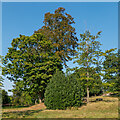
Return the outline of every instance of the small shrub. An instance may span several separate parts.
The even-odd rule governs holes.
[[[55,75],[54,74],[50,81],[50,82],[47,87],[45,93],[45,104],[48,109],[66,109],[68,107],[77,107],[81,106],[82,103],[83,91],[79,81],[77,81],[75,77],[72,76],[66,77],[65,76],[62,72],[58,71],[57,71]]]

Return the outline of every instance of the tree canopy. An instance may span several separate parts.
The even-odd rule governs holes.
[[[71,56],[75,54],[75,47],[77,46],[77,42],[78,40],[76,36],[75,29],[75,28],[71,25],[75,23],[73,17],[67,13],[65,13],[65,9],[61,7],[57,8],[53,14],[49,12],[45,14],[44,19],[44,26],[40,29],[37,31],[35,31],[35,33],[39,33],[39,32],[44,34],[48,39],[50,39],[53,45],[53,50],[52,50],[59,58],[60,56],[60,58],[65,65],[66,65],[66,61],[71,60]]]
[[[3,69],[3,74],[6,75],[10,75],[6,77],[13,81],[18,81],[23,80],[23,84],[24,90],[26,90],[30,92],[31,94],[35,92],[36,92],[36,96],[37,95],[41,98],[44,93],[45,88],[49,80],[56,70],[57,69],[61,70],[62,68],[61,62],[59,58],[55,55],[54,54],[51,50],[53,48],[51,40],[46,39],[41,33],[36,33],[29,37],[29,36],[20,35],[20,37],[15,39],[13,39],[12,44],[11,42],[12,47],[10,47],[6,56],[5,55],[5,60],[4,64],[5,66]]]

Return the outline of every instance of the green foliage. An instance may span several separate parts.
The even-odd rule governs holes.
[[[86,32],[80,35],[80,41],[81,42],[77,43],[78,40],[76,36],[75,29],[73,26],[74,22],[74,18],[70,15],[66,13],[64,8],[60,7],[61,8],[56,9],[54,13],[49,12],[45,14],[44,19],[44,26],[37,31],[35,31],[33,35],[29,36],[22,35],[18,38],[13,39],[12,43],[10,48],[8,48],[8,52],[4,59],[4,57],[0,55],[0,60],[3,66],[0,65],[0,71],[2,67],[2,75],[6,75],[9,80],[14,81],[13,97],[11,97],[12,103],[16,105],[31,105],[36,102],[41,101],[44,97],[44,91],[45,93],[45,103],[48,109],[65,109],[68,107],[81,106],[82,102],[82,97],[87,95],[87,102],[90,95],[99,95],[102,91],[102,87],[107,90],[114,92],[118,91],[119,82],[118,81],[118,54],[113,52],[115,49],[106,50],[104,54],[103,53],[100,48],[101,44],[98,40],[101,33],[101,31],[94,36],[88,31],[84,31]],[[74,68],[75,72],[73,74],[66,76],[61,72],[54,73],[57,70],[61,71],[63,68],[63,62],[65,66],[67,66],[66,62],[72,59],[73,55],[76,55],[75,60],[79,65],[79,69]],[[2,93],[3,99],[2,103],[4,104],[9,103],[10,99],[6,91],[3,90]],[[103,78],[105,82],[102,85],[101,76],[101,69],[102,69],[101,65],[102,59],[100,58],[104,55],[105,59],[103,63],[103,69],[104,73]],[[0,87],[2,87],[4,79],[0,75]],[[75,49],[77,47],[78,51],[77,53]]]
[[[3,75],[10,75],[6,77],[10,80],[17,81],[23,81],[22,83],[22,87],[20,87],[26,91],[27,91],[31,94],[37,93],[35,95],[41,99],[44,93],[45,89],[45,88],[49,82],[49,80],[56,70],[57,69],[61,70],[62,68],[61,62],[59,58],[52,52],[53,46],[51,40],[47,39],[40,33],[36,33],[29,37],[29,36],[20,35],[20,37],[15,39],[13,39],[12,44],[11,42],[12,47],[10,47],[6,56],[5,55],[5,60],[3,70]],[[21,84],[18,85],[21,86]]]
[[[3,82],[4,80],[2,76],[0,76],[0,90],[2,86],[3,88]]]
[[[91,86],[90,92],[90,96],[97,96],[95,95],[100,96],[102,93],[103,95],[103,85],[101,79],[95,79],[95,80],[92,87]]]
[[[21,87],[23,91],[28,91],[30,95],[35,95],[33,96],[37,99],[42,99],[44,96],[44,92],[46,87],[49,82],[50,79],[56,70],[56,69],[61,70],[63,69],[62,64],[63,62],[66,66],[66,61],[71,60],[71,56],[75,53],[75,48],[77,44],[77,39],[75,35],[75,28],[71,27],[74,22],[73,18],[68,14],[64,12],[65,10],[66,9],[60,7],[56,10],[54,14],[47,13],[46,12],[44,21],[45,25],[41,29],[37,31],[31,36],[20,35],[20,37],[18,38],[13,39],[12,43],[10,48],[8,48],[8,52],[2,64],[3,64],[2,74],[6,76],[9,80],[14,81],[22,81],[22,87]],[[21,86],[21,83],[17,85]]]
[[[100,48],[101,44],[97,39],[99,38],[101,32],[98,32],[96,36],[92,35],[91,34],[89,31],[85,31],[85,33],[81,34],[80,35],[81,39],[80,40],[79,46],[77,47],[78,51],[78,53],[76,57],[75,57],[77,60],[76,59],[74,63],[77,62],[79,66],[80,64],[81,68],[82,66],[86,68],[88,68],[92,66],[92,65],[96,65],[96,70],[98,71],[100,66],[97,65],[99,65],[101,61],[100,56],[102,56],[103,53],[102,53]]]
[[[107,91],[114,92],[118,91],[118,86],[119,88],[118,81],[118,69],[119,71],[118,66],[118,53],[116,52],[116,48],[114,49],[106,50],[104,55],[105,57],[105,59],[103,63],[103,71],[104,73],[103,78],[104,82],[103,86],[104,84],[104,89]]]
[[[54,47],[53,48],[54,53],[59,57],[60,57],[60,58],[65,65],[66,65],[66,61],[71,60],[71,57],[74,53],[75,55],[75,48],[77,45],[77,41],[78,41],[76,36],[75,29],[73,26],[74,22],[75,23],[73,19],[75,19],[72,16],[67,13],[65,13],[65,9],[61,7],[57,8],[53,14],[49,12],[45,14],[44,19],[44,24],[45,24],[42,28],[37,31],[35,31],[35,33],[39,33],[39,32],[44,34],[46,37],[52,41]]]
[[[15,105],[33,105],[35,102],[35,96],[34,98],[32,94],[32,97],[27,90],[26,92],[23,88],[23,84],[24,86],[23,81],[16,81],[18,82],[14,82],[13,89],[10,91],[13,92],[12,100],[12,104]]]
[[[91,34],[89,31],[85,31],[85,33],[81,34],[80,35],[81,39],[80,40],[79,46],[77,47],[78,51],[78,53],[76,57],[74,58],[77,59],[73,62],[75,63],[77,62],[79,66],[79,68],[82,67],[85,69],[81,76],[83,76],[79,79],[81,79],[85,82],[87,91],[87,102],[89,102],[89,89],[91,89],[91,87],[90,87],[93,83],[93,81],[96,80],[101,71],[101,64],[102,60],[101,57],[103,54],[100,48],[101,44],[98,40],[99,36],[100,38],[101,31],[96,34],[96,36],[92,35]],[[96,72],[94,72],[94,74],[91,75],[91,69],[94,68]],[[95,79],[94,79],[93,75],[97,78]]]
[[[0,55],[0,72],[2,71],[2,64],[4,60],[4,57]],[[0,75],[0,91],[2,86],[3,88],[3,82],[4,80],[2,74],[1,76],[1,72]]]
[[[2,105],[10,103],[10,99],[7,92],[4,90],[2,90]]]
[[[80,81],[84,89],[85,95],[86,97],[87,90],[86,92],[87,86],[87,84],[90,89],[89,93],[91,97],[92,96],[99,95],[102,93],[102,81],[100,76],[96,71],[96,69],[91,67],[91,69],[89,69],[89,76],[91,79],[87,82],[86,78],[87,74],[87,69],[83,67],[80,68],[75,70],[76,71],[72,74],[70,75],[75,75],[78,81]]]
[[[67,77],[61,72],[59,72],[57,71],[55,75],[54,74],[50,81],[50,82],[47,87],[45,93],[45,105],[46,105],[48,109],[66,109],[67,107],[80,106],[81,106],[82,103],[83,91],[82,87],[79,81],[77,81],[75,77],[71,76]]]

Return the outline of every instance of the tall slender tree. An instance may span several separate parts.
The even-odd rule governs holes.
[[[66,67],[66,61],[71,60],[71,56],[75,54],[75,47],[77,46],[77,42],[78,40],[76,36],[75,29],[73,26],[74,22],[74,18],[70,15],[67,13],[65,13],[65,9],[61,7],[58,8],[58,10],[57,8],[53,14],[49,12],[45,14],[44,19],[44,26],[40,29],[37,31],[35,31],[35,33],[39,33],[39,32],[44,34],[47,38],[51,40],[53,45],[54,46],[52,51],[59,57],[60,57],[60,58]]]
[[[89,31],[85,31],[85,33],[81,34],[80,35],[81,38],[80,41],[78,48],[78,53],[76,57],[74,58],[77,59],[74,63],[76,63],[77,62],[79,66],[84,68],[85,69],[87,70],[82,74],[85,74],[81,76],[84,76],[83,80],[86,80],[86,84],[87,98],[87,104],[89,101],[89,91],[90,87],[89,87],[92,82],[89,82],[94,80],[92,76],[91,78],[90,72],[91,74],[91,69],[92,67],[95,68],[96,72],[96,74],[94,72],[94,76],[96,75],[96,77],[98,77],[98,73],[100,73],[100,67],[101,69],[100,65],[101,61],[100,56],[102,56],[102,53],[100,47],[101,44],[100,43],[97,39],[98,39],[101,33],[101,31],[97,33],[97,35],[96,36],[92,35],[91,34]]]

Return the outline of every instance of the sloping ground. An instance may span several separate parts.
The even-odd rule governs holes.
[[[19,111],[23,111],[32,110],[36,110],[45,109],[47,107],[43,104],[45,103],[41,103],[41,104],[34,105],[26,108],[22,108],[8,109],[3,109],[2,112],[8,112]]]
[[[41,103],[41,104],[34,105],[28,108],[31,110],[32,108],[32,110],[45,109],[47,107],[43,104],[45,103]]]
[[[84,105],[77,109],[57,110],[48,110],[44,108],[46,108],[44,104],[43,103],[39,104],[26,108],[18,109],[20,110],[14,109],[7,109],[3,110],[3,118],[118,118],[118,98],[110,97],[104,97],[100,96],[98,97],[94,97],[90,98],[90,103],[86,105]],[[103,98],[103,101],[96,101],[95,102],[96,98]]]
[[[89,104],[81,106],[81,107],[77,109],[79,110],[72,109],[72,110],[67,109],[69,110],[47,110],[47,109],[34,114],[30,116],[26,116],[26,117],[35,118],[118,118],[118,98],[106,97],[102,97],[100,96],[100,98],[103,98],[103,101],[99,101],[95,102],[94,100],[99,97],[95,97],[91,98],[93,102],[90,102]]]

